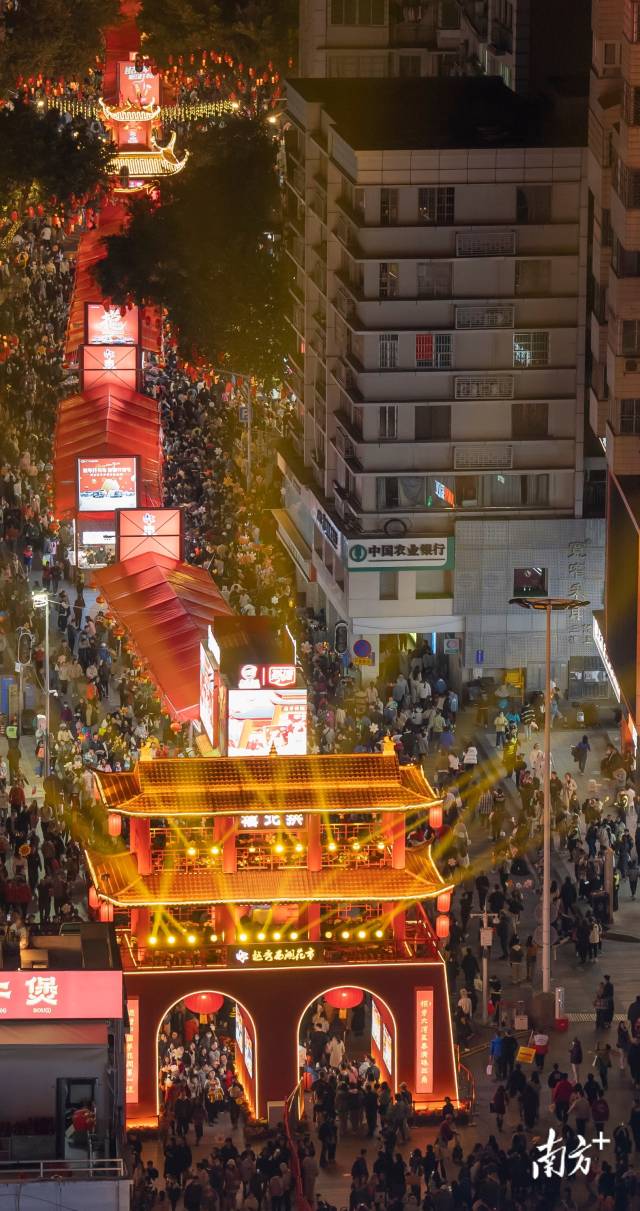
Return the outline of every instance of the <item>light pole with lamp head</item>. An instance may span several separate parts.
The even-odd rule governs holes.
[[[543,893],[542,916],[542,993],[549,993],[551,980],[551,908],[550,897],[551,875],[551,801],[550,797],[551,739],[551,617],[553,612],[563,612],[587,606],[590,602],[573,598],[524,596],[510,598],[509,603],[531,610],[544,611],[546,616],[545,685],[544,750],[543,783]]]
[[[33,606],[37,609],[44,609],[45,621],[45,738],[45,750],[44,773],[47,777],[49,772],[50,738],[50,645],[49,626],[50,598],[47,590],[35,590],[32,595]]]

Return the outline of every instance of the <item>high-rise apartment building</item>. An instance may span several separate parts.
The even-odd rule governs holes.
[[[300,402],[299,423],[280,455],[285,508],[277,514],[280,534],[299,571],[299,587],[311,605],[325,607],[329,626],[346,621],[353,651],[375,676],[385,653],[421,634],[467,679],[475,669],[519,678],[526,666],[529,687],[541,684],[545,641],[536,616],[508,605],[509,596],[538,592],[573,593],[600,604],[603,545],[603,523],[585,518],[583,444],[586,250],[585,121],[550,131],[541,114],[493,78],[406,80],[299,80],[289,83],[287,144],[288,252],[291,263],[291,382]],[[572,614],[559,620],[557,677],[577,698],[596,667],[589,615]]]
[[[443,76],[482,73],[501,76],[507,85],[522,95],[548,89],[555,77],[583,76],[585,89],[588,70],[589,0],[563,0],[560,10],[554,0],[423,0],[417,4],[400,0],[300,0],[299,75],[305,77]],[[559,16],[562,23],[554,36]]]
[[[589,414],[592,428],[606,448],[607,474],[607,525],[605,614],[595,622],[614,690],[621,701],[627,724],[627,737],[635,742],[640,711],[638,669],[640,641],[639,621],[640,449],[640,3],[636,0],[594,0],[592,13],[593,31],[593,55],[590,89],[588,170],[588,283],[590,354]]]

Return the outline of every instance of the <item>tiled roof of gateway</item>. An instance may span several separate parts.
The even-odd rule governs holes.
[[[97,788],[105,804],[126,814],[146,817],[173,816],[229,815],[250,811],[359,812],[418,808],[437,801],[434,793],[418,767],[400,767],[395,755],[355,754],[351,755],[278,756],[266,757],[156,760],[140,763],[133,774],[96,773]]]
[[[430,847],[425,845],[407,852],[407,866],[403,871],[380,867],[352,869],[333,867],[314,872],[303,869],[265,871],[242,870],[234,874],[208,870],[185,872],[162,871],[148,876],[139,876],[135,859],[130,853],[108,857],[89,850],[87,855],[92,876],[99,893],[123,906],[168,906],[182,904],[234,903],[238,904],[373,901],[380,902],[411,901],[433,897],[451,885],[443,883],[432,861]]]

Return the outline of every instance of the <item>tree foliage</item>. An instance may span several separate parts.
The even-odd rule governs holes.
[[[279,373],[282,355],[286,283],[275,220],[279,203],[274,144],[260,121],[237,116],[225,125],[214,127],[194,137],[188,166],[164,189],[161,206],[147,200],[135,204],[127,233],[107,238],[107,256],[95,270],[105,296],[120,304],[128,298],[164,304],[176,331],[181,353],[188,362],[199,356],[216,366],[225,358],[232,368],[266,375]]]
[[[70,123],[62,122],[58,111],[50,110],[42,114],[30,104],[20,101],[0,109],[0,208],[6,210],[22,204],[27,200],[47,202],[54,197],[63,204],[73,197],[93,193],[97,186],[106,182],[108,169],[112,154],[110,146],[93,135],[82,118]]]
[[[272,60],[280,71],[286,71],[288,59],[295,51],[298,13],[297,0],[220,0],[219,4],[208,0],[143,0],[139,24],[145,35],[145,49],[156,62],[165,67],[171,56],[213,49],[231,53],[241,58],[248,57],[260,67]]]
[[[16,0],[12,3],[0,3],[0,93],[5,94],[13,89],[20,77],[27,79],[41,74],[45,78],[81,81],[103,51],[102,30],[118,22],[120,9],[119,0]]]

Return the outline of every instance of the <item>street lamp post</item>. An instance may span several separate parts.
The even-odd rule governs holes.
[[[33,592],[33,604],[35,608],[44,609],[45,621],[45,740],[45,751],[44,772],[47,777],[49,773],[50,737],[50,640],[49,629],[50,599],[47,590]]]
[[[553,612],[566,611],[588,605],[588,601],[570,598],[532,597],[509,598],[509,603],[529,609],[545,612],[545,709],[544,732],[543,799],[543,893],[542,916],[542,993],[549,993],[551,981],[551,905],[550,898],[551,876],[551,798],[550,794],[551,748],[551,617]]]

